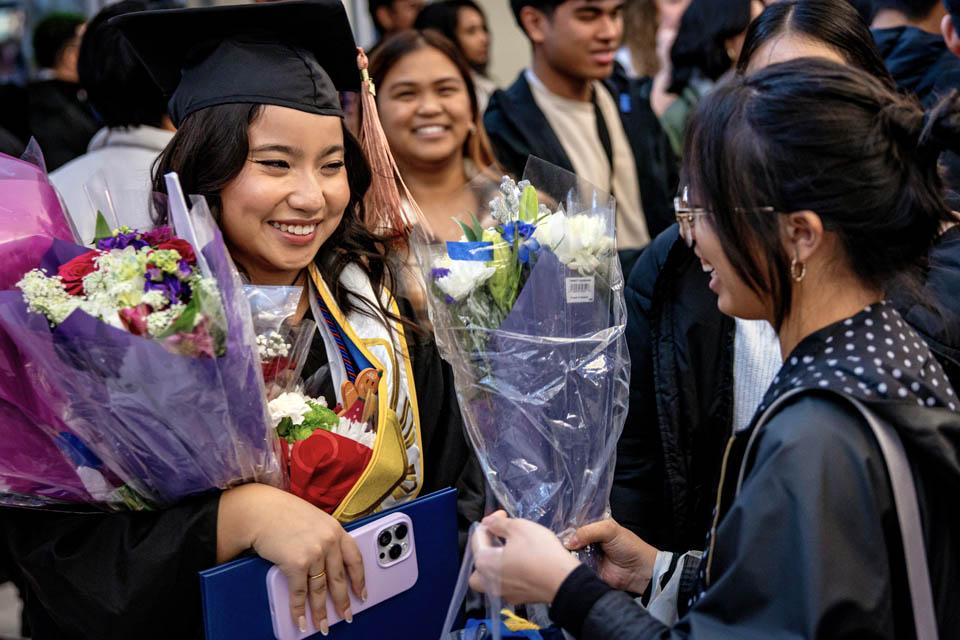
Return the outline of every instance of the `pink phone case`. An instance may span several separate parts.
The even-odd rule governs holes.
[[[349,590],[351,609],[353,616],[413,587],[418,580],[418,568],[412,522],[408,516],[402,513],[394,513],[349,532],[358,545],[363,561],[368,599],[364,603]],[[275,566],[268,571],[266,581],[275,638],[279,640],[299,640],[317,633],[310,616],[308,607],[306,632],[300,632],[290,613],[288,582],[286,576]],[[327,620],[330,627],[341,620],[328,595],[327,608]],[[403,550],[395,560],[390,557],[390,549],[397,545]],[[381,539],[383,534],[390,534],[391,543],[384,546]],[[401,540],[398,536],[405,525],[406,532]]]

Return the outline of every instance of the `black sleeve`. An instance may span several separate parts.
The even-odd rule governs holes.
[[[891,567],[902,563],[898,534],[883,526],[893,518],[889,483],[881,456],[866,427],[852,410],[819,398],[805,398],[786,408],[769,423],[760,437],[756,459],[739,495],[721,523],[713,553],[713,583],[671,630],[660,624],[622,592],[607,592],[597,599],[583,623],[581,640],[637,640],[644,638],[771,640],[802,638],[896,638],[909,630],[898,629],[892,609],[900,598],[892,586]]]
[[[434,342],[424,338],[411,348],[421,421],[421,431],[424,461],[424,483],[420,496],[449,487],[457,488],[458,524],[461,551],[464,547],[470,524],[482,518],[485,505],[484,482],[480,466],[467,438],[455,391],[453,373],[448,363],[442,360]]]
[[[664,464],[659,430],[652,342],[653,303],[654,293],[669,251],[678,238],[678,229],[674,226],[664,232],[642,253],[628,276],[624,291],[627,308],[626,334],[631,360],[629,408],[623,432],[619,441],[612,489],[610,499],[613,518],[655,546],[668,549],[672,519],[669,514],[665,495]]]
[[[37,510],[4,509],[2,530],[21,589],[25,592],[26,614],[34,638],[95,638],[99,640],[139,638],[202,638],[201,600],[198,572],[216,565],[216,536],[219,493],[196,498],[164,511],[135,513],[58,513]]]
[[[484,126],[498,163],[505,172],[518,179],[522,176],[526,165],[529,153],[529,147],[518,135],[510,121],[503,114],[503,90],[498,90],[491,97],[483,117]]]

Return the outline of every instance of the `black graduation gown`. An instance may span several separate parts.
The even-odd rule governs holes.
[[[34,510],[2,509],[0,533],[9,550],[15,578],[20,585],[25,602],[25,614],[35,640],[203,638],[198,571],[215,566],[218,491],[159,512],[139,513],[58,513]],[[451,485],[457,488],[461,532],[481,516],[484,507],[481,470],[466,441],[449,366],[441,360],[432,339],[425,336],[408,336],[420,411],[425,465],[422,495]],[[326,363],[322,339],[305,368],[305,378],[310,377]]]
[[[763,407],[794,386],[813,389],[792,399],[766,423],[750,456],[741,492],[733,496],[750,429],[735,438],[725,472],[709,587],[704,585],[705,562],[681,568],[678,623],[669,629],[641,608],[625,593],[613,591],[584,566],[576,570],[563,584],[551,609],[551,616],[580,639],[633,640],[652,638],[782,639],[805,638],[912,639],[914,630],[899,529],[887,472],[879,448],[859,413],[840,398],[816,393],[823,386],[856,397],[897,430],[911,463],[917,487],[938,625],[942,639],[960,636],[960,517],[955,503],[960,484],[960,421],[955,394],[929,350],[892,308],[884,304],[855,317],[854,325],[836,324],[805,339],[790,356],[768,392]],[[860,340],[859,333],[870,334],[877,345]]]

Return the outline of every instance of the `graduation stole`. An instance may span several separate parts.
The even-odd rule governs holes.
[[[414,498],[418,495],[423,483],[423,463],[419,413],[413,373],[402,324],[383,317],[378,311],[376,319],[355,310],[344,315],[315,265],[309,264],[310,304],[325,345],[337,399],[339,414],[357,422],[367,422],[376,434],[371,459],[357,481],[332,514],[340,521],[348,522]],[[370,280],[359,266],[350,264],[341,273],[340,284],[356,297],[366,301],[368,310],[378,310]],[[381,295],[385,306],[394,314],[400,315],[392,293],[384,289]]]

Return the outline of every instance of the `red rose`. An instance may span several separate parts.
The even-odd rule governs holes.
[[[83,283],[83,278],[96,270],[94,259],[100,255],[100,251],[91,251],[76,257],[60,266],[58,272],[67,291],[70,295],[81,296],[84,294]]]
[[[179,238],[174,238],[158,244],[156,248],[160,250],[175,250],[180,254],[181,258],[191,265],[196,265],[196,258],[192,246],[186,241]]]

